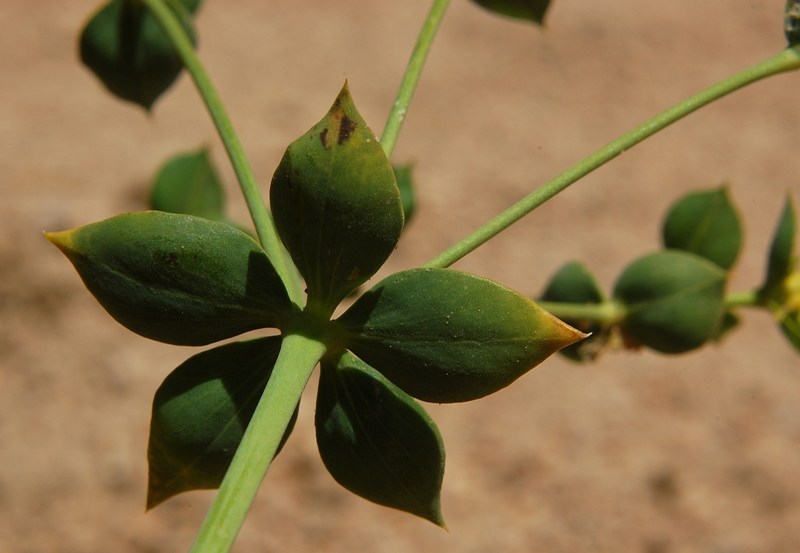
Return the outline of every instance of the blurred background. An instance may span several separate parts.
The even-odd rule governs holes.
[[[800,360],[766,314],[754,311],[722,345],[671,358],[646,352],[611,352],[589,366],[552,358],[510,387],[484,400],[460,405],[428,406],[442,433],[448,453],[442,506],[449,531],[362,500],[342,489],[327,474],[315,449],[311,383],[294,434],[270,471],[234,551],[240,552],[564,552],[719,553],[796,552],[800,539]],[[112,98],[77,60],[77,33],[98,4],[95,0],[4,0],[0,5],[0,188],[0,553],[151,553],[187,550],[214,494],[188,492],[145,514],[147,436],[152,396],[164,377],[195,350],[150,342],[118,326],[87,293],[67,260],[40,235],[45,230],[61,230],[146,207],[147,184],[170,155],[208,145],[226,183],[231,215],[244,222],[248,217],[214,130],[187,76],[157,102],[152,114]],[[466,0],[453,0],[395,151],[394,162],[414,162],[419,209],[393,257],[377,276],[420,265],[546,180],[633,126],[687,96],[783,49],[783,1],[669,2],[554,0],[545,30],[492,15]],[[754,85],[679,123],[591,175],[456,265],[535,296],[563,262],[584,260],[607,289],[629,261],[658,247],[661,217],[670,204],[688,191],[728,184],[746,225],[746,243],[730,286],[735,291],[760,285],[768,245],[787,190],[800,200],[796,150],[800,137],[799,74],[788,74]],[[290,0],[207,0],[198,15],[199,51],[224,100],[264,191],[286,145],[324,116],[345,78],[365,119],[379,135],[429,2]]]

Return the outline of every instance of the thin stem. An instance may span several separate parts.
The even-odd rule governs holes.
[[[394,103],[383,132],[381,142],[387,157],[391,157],[395,145],[406,114],[422,72],[423,67],[441,22],[449,5],[450,0],[434,0],[423,26],[409,61]]]
[[[614,301],[610,301],[599,303],[569,303],[542,301],[536,301],[538,305],[560,319],[587,321],[596,322],[601,324],[610,325],[615,324],[622,320],[625,314],[625,310],[624,306]]]
[[[642,141],[700,108],[745,86],[773,75],[800,68],[800,46],[784,50],[777,55],[739,73],[691,97],[658,115],[595,152],[559,176],[540,187],[455,245],[425,264],[424,267],[448,267],[580,179]]]
[[[733,309],[745,307],[763,307],[763,303],[761,295],[757,289],[756,291],[736,292],[727,294],[725,300],[725,305],[727,309]]]
[[[161,0],[144,0],[180,55],[186,69],[191,76],[223,143],[239,183],[251,216],[260,242],[287,289],[292,300],[302,305],[303,297],[302,286],[295,274],[290,269],[273,221],[260,192],[248,160],[218,94],[198,57],[188,36],[170,8]]]
[[[221,553],[229,551],[244,521],[261,483],[277,450],[309,378],[325,351],[325,346],[318,340],[298,334],[289,334],[284,337],[280,353],[267,386],[262,396],[211,507],[195,540],[191,553]]]
[[[575,321],[576,320],[593,322],[606,325],[618,324],[625,316],[625,306],[612,300],[600,303],[578,303],[543,301],[536,301],[538,305],[558,318]],[[728,293],[725,298],[725,309],[734,309],[746,307],[763,308],[763,301],[758,290],[752,291]]]

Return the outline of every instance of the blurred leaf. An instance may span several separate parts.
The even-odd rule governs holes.
[[[258,328],[279,326],[291,307],[286,291],[264,252],[252,238],[228,225],[192,216],[151,211],[121,215],[75,229],[46,235],[71,261],[91,293],[116,320],[131,330],[151,339],[179,345],[203,345]]]
[[[269,379],[280,349],[281,340],[278,336],[224,345],[193,356],[173,371],[160,386],[154,397],[148,452],[149,474],[147,509],[152,508],[169,498],[184,491],[218,488],[247,427]],[[284,434],[284,443],[293,428],[297,411]]]
[[[472,400],[492,393],[506,386],[558,350],[585,337],[526,298],[494,282],[450,269],[415,269],[391,275],[362,296],[339,320],[348,336],[348,348],[410,395],[426,401],[453,402]]]
[[[356,109],[346,83],[327,116],[304,135],[289,146],[273,178],[270,196],[275,222],[280,235],[307,284],[309,299],[332,309],[351,291],[367,280],[384,262],[396,246],[403,224],[402,206],[391,166],[378,141]]]
[[[550,0],[472,0],[477,4],[489,10],[499,14],[534,22],[539,25],[543,24],[546,12],[551,2]]]
[[[786,0],[784,27],[785,35],[789,47],[792,47],[800,43],[800,1],[796,0]]]
[[[719,342],[723,340],[731,331],[738,327],[740,323],[740,319],[736,314],[729,311],[725,311],[719,325],[712,338],[714,341]]]
[[[791,198],[787,198],[771,244],[767,266],[767,273],[763,289],[767,290],[778,285],[792,272],[794,264],[794,255],[796,228],[796,216]]]
[[[183,62],[156,20],[141,2],[132,0],[111,0],[95,13],[84,28],[80,38],[80,56],[83,63],[102,81],[109,91],[124,100],[130,101],[150,110],[157,98],[171,86],[182,70]],[[196,43],[190,15],[199,5],[199,0],[183,0],[183,4],[176,2],[166,3],[172,8],[191,40]]]
[[[583,263],[573,261],[562,266],[552,278],[541,297],[541,301],[577,304],[599,304],[605,302],[605,297],[599,285],[594,277]],[[608,334],[601,324],[590,321],[583,320],[563,319],[570,325],[592,336],[561,349],[559,353],[572,360],[580,362],[593,359],[597,356],[602,346],[608,339]]]
[[[156,177],[151,190],[151,207],[156,210],[197,216],[215,220],[224,220],[224,198],[222,186],[206,149],[195,152],[174,156],[163,166]]]
[[[184,7],[188,10],[190,14],[195,14],[199,8],[202,3],[202,0],[167,0],[167,3],[171,5],[174,9],[176,2]]]
[[[665,247],[687,251],[708,259],[724,269],[731,269],[740,251],[742,242],[742,227],[737,213],[729,198],[726,186],[718,189],[692,193],[682,198],[672,206],[664,222],[662,234]]]
[[[393,166],[395,177],[401,200],[404,216],[404,225],[408,224],[414,212],[416,200],[415,201],[414,184],[412,174],[412,165]]]
[[[793,347],[800,353],[800,308],[798,310],[788,313],[780,320],[779,324],[782,331]]]
[[[721,268],[705,259],[690,253],[677,250],[666,250],[645,256],[635,261],[627,267],[617,281],[613,296],[627,308],[626,315],[620,326],[626,335],[641,344],[663,353],[682,353],[698,347],[715,336],[723,315],[726,274]]]
[[[346,352],[336,363],[323,361],[315,419],[319,451],[326,466],[334,478],[347,489],[373,502],[415,514],[440,526],[444,525],[440,509],[440,491],[444,472],[445,452],[437,427],[420,405],[376,371]]]

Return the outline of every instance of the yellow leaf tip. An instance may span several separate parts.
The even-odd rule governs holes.
[[[43,232],[45,238],[57,247],[63,251],[71,248],[73,242],[72,237],[73,232],[69,230],[65,231]]]

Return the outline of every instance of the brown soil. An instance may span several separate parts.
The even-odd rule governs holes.
[[[767,315],[754,311],[723,345],[676,357],[618,351],[587,367],[551,359],[511,387],[481,402],[431,407],[449,451],[442,502],[449,531],[357,498],[336,486],[319,461],[313,435],[313,393],[309,390],[296,431],[268,477],[236,547],[236,552],[495,552],[788,553],[800,550],[800,363]],[[186,493],[145,515],[146,447],[151,397],[164,376],[194,350],[152,343],[117,326],[86,292],[68,262],[40,235],[144,207],[147,182],[166,156],[207,144],[221,167],[226,167],[223,151],[187,77],[157,103],[152,117],[109,96],[76,60],[75,39],[95,0],[4,0],[0,5],[3,33],[0,60],[0,163],[3,199],[0,208],[0,551],[11,553],[185,552],[212,498],[212,492]],[[726,2],[555,1],[546,31],[490,16],[466,0],[453,1],[395,154],[396,161],[415,161],[420,211],[384,273],[421,264],[549,177],[658,110],[783,48],[782,0]],[[747,224],[747,243],[731,287],[749,289],[762,279],[765,251],[787,189],[798,195],[799,75],[785,75],[741,91],[628,152],[457,265],[534,295],[561,264],[575,258],[585,260],[607,287],[630,259],[658,247],[659,220],[669,203],[690,190],[727,182]],[[365,118],[380,130],[428,2],[208,0],[199,17],[200,49],[265,188],[285,146],[323,115],[346,77]],[[233,216],[247,218],[229,169],[224,168]]]

